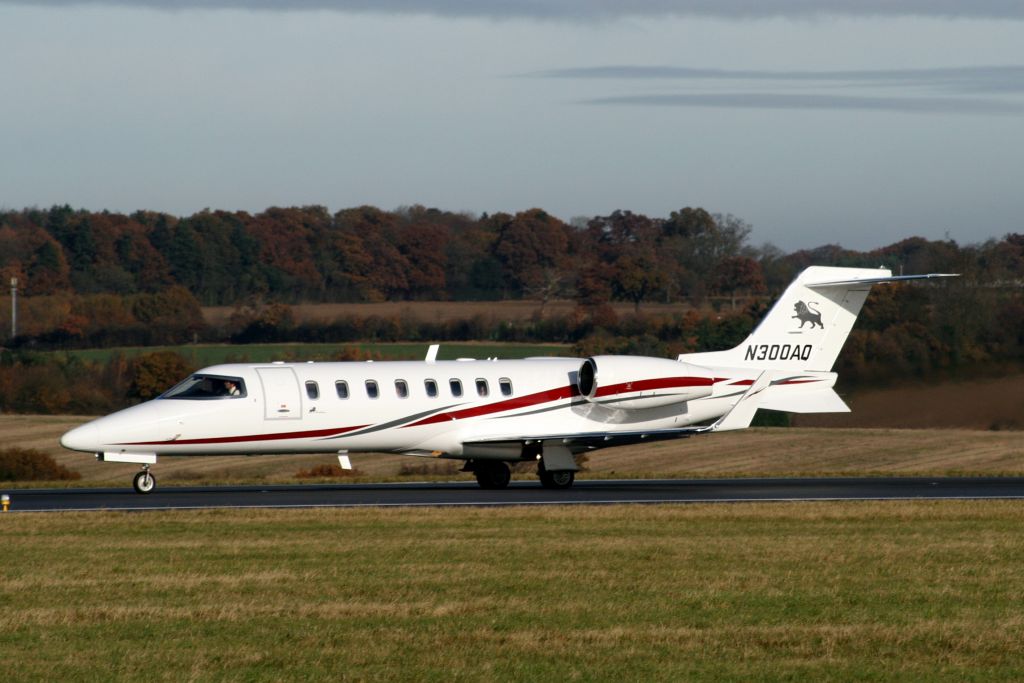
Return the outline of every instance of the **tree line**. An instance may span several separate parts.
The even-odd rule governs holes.
[[[833,245],[787,253],[770,245],[751,246],[749,225],[735,217],[687,207],[658,219],[627,211],[565,222],[539,209],[477,216],[415,206],[389,211],[364,206],[331,213],[322,207],[273,208],[261,213],[205,211],[183,218],[147,211],[128,215],[58,207],[0,212],[0,274],[21,280],[20,333],[0,356],[0,410],[100,412],[146,396],[136,380],[147,368],[125,359],[103,365],[36,353],[41,350],[183,343],[198,341],[265,342],[444,341],[479,340],[568,343],[576,354],[631,353],[664,356],[726,347],[741,341],[795,274],[808,265],[888,267],[897,272],[959,272],[964,277],[940,284],[876,288],[838,362],[844,384],[1017,368],[1024,364],[1024,233],[971,245],[911,238],[863,253]],[[289,305],[305,301],[492,300],[537,299],[537,314],[529,320],[505,320],[500,309],[470,319],[441,322],[405,316],[342,316],[330,321],[296,322]],[[235,313],[222,327],[206,324],[201,305],[234,305]],[[570,315],[545,312],[546,301],[571,297],[579,304]],[[645,302],[680,302],[672,314],[647,312]],[[619,316],[608,302],[630,301],[634,312]],[[10,297],[0,297],[0,324],[9,319]],[[165,376],[191,369],[164,359]]]
[[[637,302],[699,297],[710,291],[763,288],[756,265],[733,263],[733,277],[725,277],[719,268],[725,260],[755,255],[745,244],[750,227],[735,217],[712,215],[702,209],[685,208],[665,218],[652,218],[626,211],[566,223],[540,209],[478,216],[413,206],[387,212],[367,205],[331,213],[322,206],[268,209],[260,214],[206,210],[184,218],[144,211],[127,214],[75,210],[65,205],[50,208],[0,212],[0,266],[5,276],[19,276],[29,294],[129,294],[157,292],[175,285],[184,287],[204,305],[233,305],[257,299],[283,301],[481,300],[560,297],[613,298]]]
[[[1020,234],[964,248],[953,242],[912,238],[869,252],[855,252],[833,245],[787,254],[770,245],[749,245],[750,226],[739,218],[687,207],[658,218],[619,209],[608,215],[564,221],[540,209],[476,216],[413,205],[388,212],[368,205],[331,213],[323,206],[272,208],[257,214],[205,210],[184,218],[145,210],[129,214],[76,210],[68,206],[0,211],[0,270],[5,279],[18,276],[27,295],[155,294],[176,286],[185,289],[202,305],[242,305],[256,301],[289,303],[403,300],[474,300],[575,298],[586,305],[621,299],[639,306],[648,301],[701,303],[709,296],[749,296],[781,289],[801,267],[809,263],[965,272],[970,277],[1009,282],[1021,277]]]

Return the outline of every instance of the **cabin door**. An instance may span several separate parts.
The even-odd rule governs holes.
[[[271,420],[290,419],[302,419],[302,402],[299,383],[293,369],[288,367],[257,368],[264,395],[265,419]]]

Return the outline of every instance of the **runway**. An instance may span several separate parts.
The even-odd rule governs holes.
[[[11,512],[124,510],[129,511],[231,508],[294,508],[339,507],[580,505],[769,501],[891,500],[918,499],[1024,499],[1024,478],[965,477],[961,478],[819,478],[682,480],[579,480],[572,489],[559,491],[545,489],[535,482],[513,482],[507,490],[483,490],[472,482],[201,487],[163,487],[148,495],[137,494],[130,488],[30,489],[3,490],[11,497]]]

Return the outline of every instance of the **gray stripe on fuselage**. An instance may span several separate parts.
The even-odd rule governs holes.
[[[321,440],[330,440],[353,436],[357,436],[384,430],[431,416],[465,404],[454,404],[423,412],[403,417],[389,422],[376,425],[359,430],[323,439]]]
[[[505,419],[539,414],[543,413],[572,407],[586,403],[586,400],[577,400],[570,403],[543,408],[531,411],[500,416],[498,419]]]

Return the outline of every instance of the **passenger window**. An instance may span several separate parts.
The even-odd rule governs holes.
[[[319,398],[319,388],[317,382],[313,381],[307,381],[305,384],[307,396],[311,399],[315,400]]]
[[[379,394],[379,388],[377,382],[373,380],[367,380],[365,383],[366,390],[368,398],[374,399],[378,398]]]
[[[463,393],[461,381],[458,379],[450,379],[449,383],[450,385],[450,390],[453,397],[461,397]]]
[[[513,392],[512,383],[509,378],[499,378],[499,385],[502,396],[511,396]]]
[[[426,379],[424,383],[427,396],[433,398],[438,396],[438,387],[436,381],[432,379]]]
[[[476,388],[479,396],[484,397],[488,396],[489,391],[488,388],[488,384],[487,380],[479,377],[476,381]]]
[[[346,381],[336,381],[335,384],[338,398],[343,399],[349,399],[349,390],[348,385]]]
[[[409,394],[408,383],[404,380],[395,380],[395,387],[398,398],[407,398]]]

